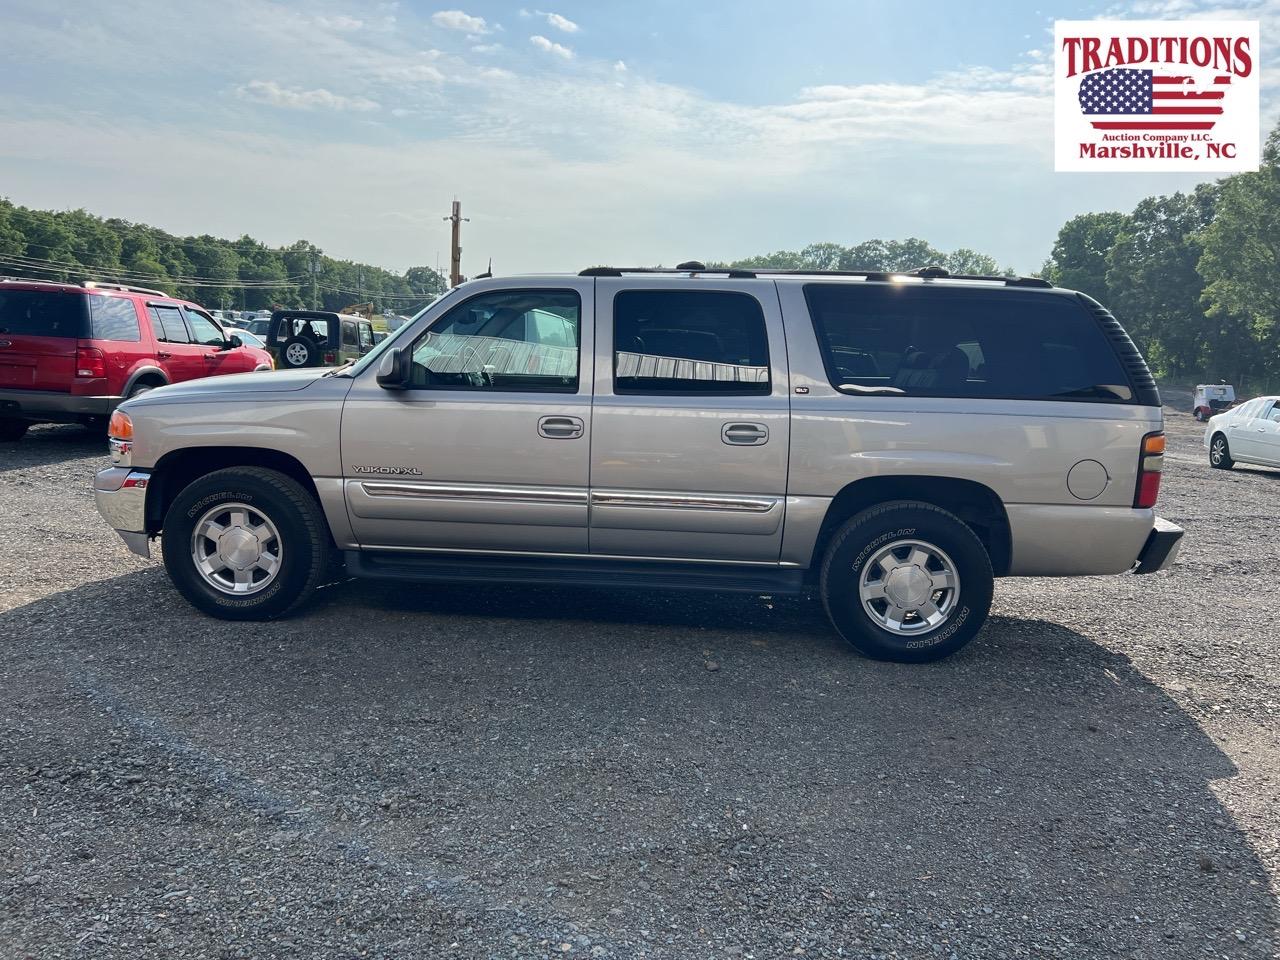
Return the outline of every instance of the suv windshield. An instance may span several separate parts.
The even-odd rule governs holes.
[[[6,290],[0,287],[0,334],[71,338],[88,337],[86,296],[75,292],[35,290]]]

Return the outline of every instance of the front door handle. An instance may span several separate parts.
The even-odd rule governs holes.
[[[763,424],[748,422],[731,422],[723,425],[722,430],[722,441],[727,444],[738,445],[761,445],[768,441],[768,428]]]
[[[581,418],[568,416],[543,416],[538,421],[538,431],[540,436],[550,439],[573,439],[581,437],[584,432],[584,425]]]

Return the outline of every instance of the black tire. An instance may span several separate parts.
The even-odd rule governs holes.
[[[286,616],[303,607],[328,570],[332,546],[322,511],[310,493],[291,477],[274,470],[252,467],[236,467],[216,471],[196,480],[180,492],[171,505],[164,520],[162,542],[165,566],[177,590],[200,611],[226,620],[270,620]],[[241,597],[212,586],[197,568],[193,553],[193,536],[196,525],[207,512],[221,504],[243,504],[269,520],[278,532],[279,568],[268,585]]]
[[[280,351],[280,365],[287,368],[298,369],[319,366],[320,350],[316,343],[306,337],[296,336],[287,341]],[[300,345],[306,349],[306,359],[300,362],[294,362],[290,357],[290,347],[294,345]]]
[[[925,502],[895,501],[873,506],[850,519],[837,531],[828,548],[821,567],[819,586],[824,606],[837,632],[859,653],[875,659],[912,663],[935,661],[951,655],[966,645],[984,624],[991,605],[994,577],[988,553],[974,532],[954,514]],[[900,633],[884,628],[865,608],[858,589],[864,571],[880,551],[907,541],[920,543],[943,553],[953,564],[959,589],[931,592],[930,601],[946,607],[945,618],[932,627],[921,627],[916,632]],[[874,610],[880,602],[888,609],[888,601],[870,600]],[[906,614],[909,627],[912,616],[919,623],[919,614]]]
[[[1219,469],[1231,469],[1235,461],[1231,458],[1229,444],[1224,434],[1216,433],[1211,440],[1209,456],[1211,467]]]
[[[15,442],[21,440],[31,425],[28,421],[9,418],[0,418],[0,442]]]
[[[154,389],[156,385],[148,383],[138,383],[133,386],[128,393],[125,399],[133,399],[142,395]]]

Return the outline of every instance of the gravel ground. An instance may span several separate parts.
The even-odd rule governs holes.
[[[1171,444],[1161,511],[1189,531],[1176,568],[1150,577],[1001,581],[990,624],[961,655],[925,668],[872,663],[846,652],[809,601],[350,583],[329,589],[304,617],[276,624],[230,625],[199,616],[173,592],[159,566],[131,556],[93,511],[89,479],[105,458],[78,427],[37,428],[0,458],[0,957],[818,957],[1280,957],[1280,628],[1273,614],[1279,471],[1207,469],[1198,424],[1167,410]]]

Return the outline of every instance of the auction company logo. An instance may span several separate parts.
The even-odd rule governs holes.
[[[1055,25],[1055,171],[1169,171],[1232,172],[1259,169],[1259,33],[1257,21],[1057,21]]]

